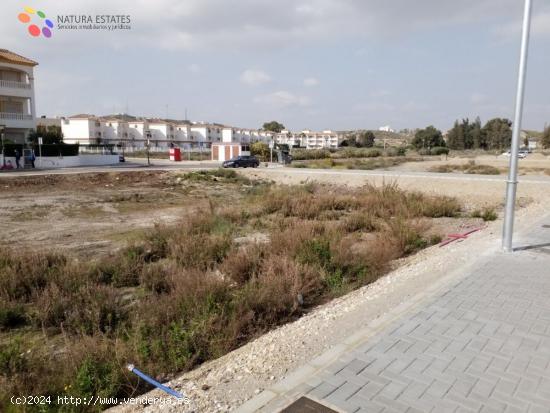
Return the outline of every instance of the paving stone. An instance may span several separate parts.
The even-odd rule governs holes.
[[[480,412],[485,413],[550,412],[550,301],[547,296],[550,289],[550,256],[526,251],[512,254],[497,253],[476,265],[468,276],[414,306],[404,304],[392,313],[399,318],[392,322],[389,317],[382,317],[364,331],[367,341],[330,363],[331,354],[316,361],[321,373],[316,373],[306,381],[309,386],[317,385],[308,393],[320,401],[325,400],[342,411],[383,413],[398,412]],[[537,229],[530,234],[530,238],[544,240],[547,235],[539,234]],[[362,343],[361,334],[356,334],[347,340],[354,343]]]

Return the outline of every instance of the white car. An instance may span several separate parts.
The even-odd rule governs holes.
[[[518,151],[518,158],[523,159],[527,157],[528,153],[524,151],[520,151],[519,153]],[[511,155],[511,151],[508,151],[502,154],[504,156],[510,157]]]

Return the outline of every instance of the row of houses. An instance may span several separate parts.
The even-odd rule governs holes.
[[[138,118],[127,115],[98,116],[83,114],[68,117],[48,118],[36,118],[35,103],[34,69],[39,63],[5,49],[0,49],[0,134],[3,139],[25,144],[30,133],[37,125],[61,127],[65,142],[86,145],[114,145],[131,149],[141,149],[147,146],[161,150],[176,146],[187,149],[210,148],[213,143],[234,143],[247,144],[258,142],[285,144],[313,149],[322,148],[338,148],[344,135],[329,130],[318,132],[307,130],[299,132],[284,131],[277,133],[256,129],[239,128],[216,123],[195,122],[160,119]]]
[[[344,135],[328,130],[317,132],[306,130],[299,132],[292,132],[285,130],[278,133],[257,129],[238,128],[221,124],[158,119],[136,118],[125,114],[113,116],[100,117],[86,114],[81,114],[64,118],[52,119],[40,118],[37,123],[46,126],[58,123],[61,128],[65,143],[78,143],[82,145],[111,145],[122,146],[130,150],[134,149],[138,150],[147,147],[160,150],[172,147],[178,147],[186,149],[210,148],[214,143],[233,143],[248,144],[257,142],[285,144],[313,149],[324,148],[338,148]]]

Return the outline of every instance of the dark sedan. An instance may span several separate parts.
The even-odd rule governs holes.
[[[260,163],[258,159],[253,156],[239,156],[223,162],[223,168],[232,168],[245,167],[243,168],[251,167],[255,168],[259,166]]]

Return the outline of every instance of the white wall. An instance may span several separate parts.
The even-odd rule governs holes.
[[[92,166],[113,165],[119,163],[119,155],[77,155],[79,156],[55,157],[36,157],[35,164],[36,168],[59,168],[85,166]],[[12,162],[15,166],[15,161]]]
[[[76,144],[74,143],[89,144],[95,144],[97,138],[96,133],[95,120],[82,118],[84,119],[67,119],[62,122],[62,127],[63,139],[65,143]],[[100,131],[99,127],[96,131]]]

